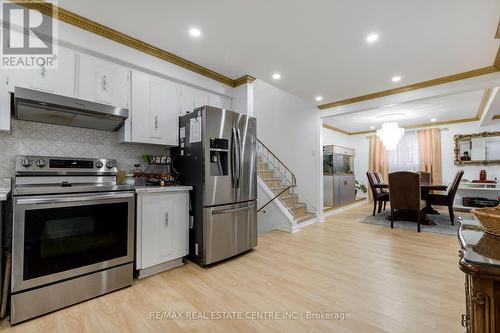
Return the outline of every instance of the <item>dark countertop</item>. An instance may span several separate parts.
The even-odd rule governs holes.
[[[500,280],[500,236],[497,236],[487,233],[483,228],[477,219],[462,222],[458,232],[458,235],[461,248],[460,255],[460,268],[465,272],[471,274],[477,274],[480,272],[490,275],[497,275]]]

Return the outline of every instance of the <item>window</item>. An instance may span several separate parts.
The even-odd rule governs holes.
[[[389,166],[389,172],[402,171],[416,171],[420,170],[419,143],[417,131],[413,131],[409,132],[406,132],[400,141],[396,149],[388,152]]]

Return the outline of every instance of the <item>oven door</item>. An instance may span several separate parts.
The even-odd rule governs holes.
[[[12,256],[12,293],[93,272],[133,261],[135,198],[134,192],[107,192],[101,193],[21,197],[14,198],[14,206]]]

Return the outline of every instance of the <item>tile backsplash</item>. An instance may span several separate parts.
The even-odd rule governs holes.
[[[11,133],[0,133],[0,178],[14,177],[15,156],[19,154],[26,155],[39,155],[67,157],[113,158],[117,160],[118,167],[127,171],[133,170],[133,165],[139,163],[144,167],[142,155],[146,154],[159,155],[169,155],[165,147],[152,145],[141,144],[119,143],[117,139],[118,132],[112,132],[32,122],[20,121],[12,118]]]

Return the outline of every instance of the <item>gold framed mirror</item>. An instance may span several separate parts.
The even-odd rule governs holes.
[[[500,164],[500,132],[480,132],[482,133],[466,134],[458,134],[454,136],[455,146],[454,152],[455,156],[455,160],[454,161],[455,165],[487,165]]]

